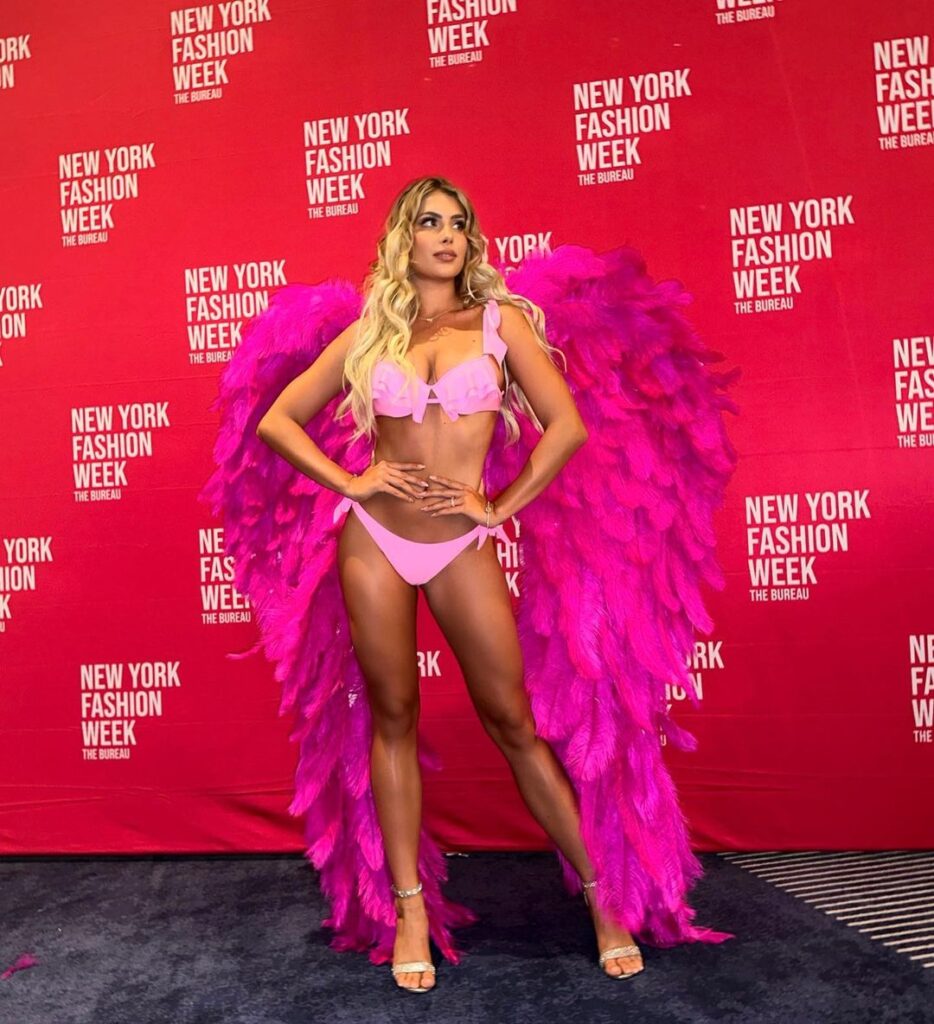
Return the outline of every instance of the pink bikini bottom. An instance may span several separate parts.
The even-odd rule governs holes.
[[[482,524],[478,524],[468,533],[450,540],[431,542],[419,542],[407,539],[387,529],[375,519],[357,502],[345,496],[337,505],[333,517],[335,521],[347,509],[352,508],[362,524],[399,575],[408,583],[416,586],[428,582],[476,539],[478,549],[482,546],[488,535],[493,534],[505,541],[509,539],[502,525],[488,528]]]

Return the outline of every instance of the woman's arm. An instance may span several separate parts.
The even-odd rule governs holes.
[[[349,348],[354,338],[359,321],[355,321],[330,342],[308,369],[291,381],[279,395],[257,425],[256,433],[265,443],[299,470],[316,482],[343,495],[353,476],[325,455],[306,433],[305,426],[343,387],[343,366]]]
[[[510,372],[524,392],[545,430],[516,479],[495,498],[491,524],[499,525],[526,506],[551,482],[571,456],[587,439],[588,433],[563,376],[541,347],[523,311],[508,303],[500,303],[501,320],[500,335],[508,348],[507,358]]]

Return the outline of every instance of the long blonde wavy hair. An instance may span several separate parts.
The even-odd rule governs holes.
[[[350,410],[356,426],[352,441],[365,434],[372,441],[375,431],[371,381],[374,366],[383,359],[393,362],[405,373],[409,387],[416,375],[413,364],[405,358],[411,339],[411,328],[419,308],[418,294],[412,283],[410,265],[416,219],[424,198],[438,190],[458,201],[465,212],[467,248],[464,266],[454,282],[457,296],[464,306],[486,302],[489,298],[518,307],[525,314],[541,347],[554,364],[556,355],[564,361],[564,354],[546,340],[544,311],[530,300],[509,291],[501,274],[487,260],[487,238],[481,232],[473,205],[463,191],[443,177],[421,177],[407,184],[393,202],[377,247],[378,254],[364,283],[364,300],[356,337],[345,358],[343,379],[348,391],[335,412],[338,418]],[[521,388],[507,375],[506,395],[500,411],[505,421],[507,443],[514,443],[520,435],[516,412],[525,413],[540,433],[544,430]]]

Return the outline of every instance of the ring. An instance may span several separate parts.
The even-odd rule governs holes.
[[[455,503],[455,500],[453,496],[452,495],[450,499],[451,501],[451,506],[453,507]]]

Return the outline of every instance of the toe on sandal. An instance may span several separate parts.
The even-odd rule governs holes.
[[[429,972],[432,974],[436,973],[435,968],[432,964],[426,961],[412,961],[392,965],[391,971],[394,976],[402,973]],[[422,993],[429,992],[435,986],[427,987],[413,987],[401,985],[396,986],[412,993]]]
[[[636,974],[641,973],[644,968],[628,972],[624,971],[617,975],[605,971],[604,965],[608,959],[631,957],[639,956],[641,960],[641,952],[638,946],[632,944],[628,944],[623,946],[610,948],[600,953],[599,962],[600,967],[604,968],[604,972],[608,977],[621,979],[634,977]]]

